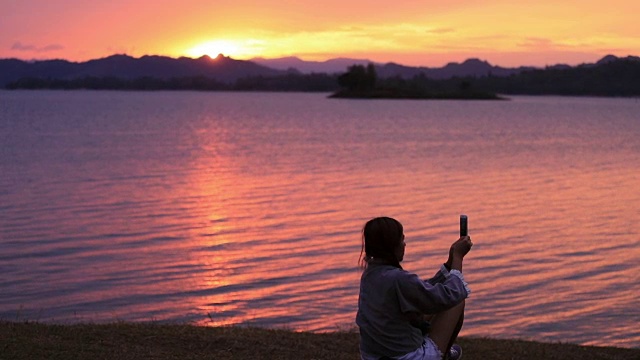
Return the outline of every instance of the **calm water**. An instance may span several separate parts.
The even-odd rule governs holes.
[[[449,244],[457,238],[459,213],[467,213],[474,245],[464,269],[472,288],[463,335],[562,341],[586,344],[640,347],[640,100],[634,99],[519,97],[503,102],[327,100],[322,94],[285,94],[166,92],[0,92],[0,318],[61,322],[126,320],[191,322],[204,325],[241,324],[321,331],[353,328],[358,293],[360,230],[366,219],[382,215],[397,217],[405,226],[407,246],[405,269],[430,277],[446,258]]]

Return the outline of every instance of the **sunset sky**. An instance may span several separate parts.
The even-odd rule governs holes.
[[[367,59],[378,62],[394,62],[407,65],[440,66],[452,61],[459,62],[474,57],[502,66],[569,64],[594,62],[608,53],[620,56],[640,55],[640,0],[582,1],[536,1],[500,0],[440,1],[318,0],[114,0],[105,1],[73,0],[0,0],[0,58],[39,59],[57,58],[80,61],[104,57],[117,53],[139,57],[146,54],[197,57],[207,54],[213,57],[220,53],[240,60],[259,56],[269,58],[297,56],[305,60],[324,60],[336,57]]]

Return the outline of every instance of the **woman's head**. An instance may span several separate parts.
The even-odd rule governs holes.
[[[363,268],[370,259],[379,259],[384,260],[395,266],[400,267],[399,262],[403,261],[404,253],[404,236],[402,224],[393,218],[385,217],[378,217],[368,221],[365,225],[362,231],[362,241],[361,264]],[[364,252],[364,258],[362,258],[362,252]]]

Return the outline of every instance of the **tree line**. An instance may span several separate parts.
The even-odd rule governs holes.
[[[268,91],[331,92],[337,89],[337,76],[324,74],[310,74],[306,75],[294,74],[289,74],[272,77],[260,76],[247,77],[239,79],[233,83],[224,83],[212,78],[201,76],[164,79],[152,77],[143,77],[131,79],[120,78],[111,76],[103,77],[89,76],[71,79],[41,78],[30,77],[17,80],[6,85],[6,89],[47,89],[70,90],[80,89],[95,90],[185,90],[208,91]]]

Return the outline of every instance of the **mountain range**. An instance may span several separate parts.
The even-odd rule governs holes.
[[[533,67],[506,68],[492,65],[488,62],[473,58],[460,63],[451,62],[442,67],[431,68],[427,67],[414,67],[402,65],[393,62],[387,63],[375,63],[365,59],[359,59],[337,58],[321,62],[311,61],[304,61],[296,57],[287,57],[283,58],[273,59],[253,58],[251,61],[264,66],[279,70],[296,71],[303,73],[339,73],[343,72],[351,65],[366,65],[372,62],[376,67],[376,71],[379,76],[384,78],[388,77],[399,76],[403,78],[410,78],[421,73],[432,79],[446,79],[457,76],[484,76],[490,74],[497,76],[506,76],[518,73],[522,71],[534,69]]]
[[[113,55],[108,57],[84,62],[72,62],[64,60],[49,60],[29,62],[15,59],[0,59],[0,86],[5,86],[9,83],[22,78],[42,78],[67,80],[88,77],[114,77],[124,79],[134,79],[144,77],[163,79],[200,76],[215,79],[224,83],[231,83],[240,78],[256,76],[274,76],[283,74],[284,72],[266,67],[249,61],[237,60],[221,55],[215,58],[204,56],[195,59],[186,57],[174,58],[159,56],[144,56],[137,58],[126,55]]]
[[[229,84],[248,77],[262,77],[266,78],[286,75],[323,73],[328,74],[344,73],[350,65],[374,64],[379,78],[397,77],[408,79],[420,74],[435,80],[457,77],[482,77],[486,76],[505,77],[536,69],[532,67],[507,68],[493,65],[480,59],[469,59],[461,63],[450,63],[442,67],[414,67],[391,63],[381,64],[362,59],[337,58],[321,62],[305,61],[295,57],[288,57],[276,59],[255,58],[250,60],[236,60],[219,54],[215,59],[205,55],[195,59],[186,57],[174,58],[159,56],[144,56],[137,58],[126,55],[113,55],[108,57],[84,62],[73,62],[61,60],[26,61],[15,59],[0,59],[0,88],[10,83],[23,78],[54,79],[68,80],[88,77],[134,79],[146,77],[161,79],[192,77],[204,77]],[[632,56],[621,58],[608,54],[595,64],[583,64],[578,67],[595,66],[621,60],[640,61],[640,57]],[[558,64],[544,69],[572,69],[569,65]]]

